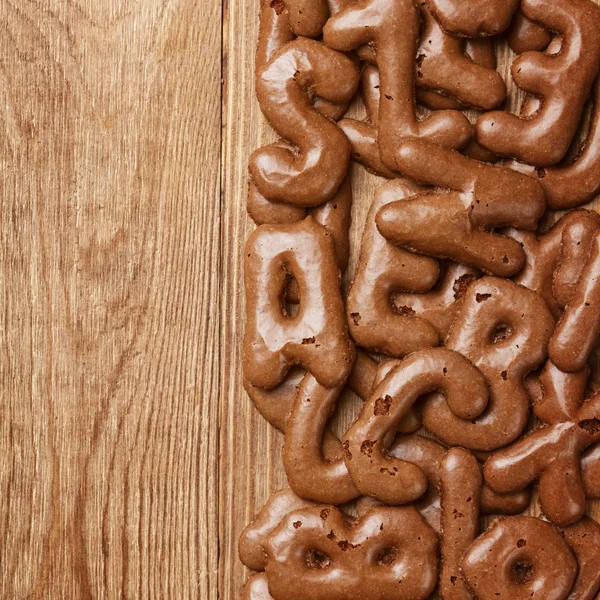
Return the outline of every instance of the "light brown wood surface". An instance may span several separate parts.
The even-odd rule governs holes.
[[[0,599],[235,599],[247,573],[237,559],[238,534],[273,491],[286,485],[280,454],[282,438],[257,414],[241,387],[240,341],[243,328],[242,247],[252,226],[245,212],[248,155],[254,148],[276,138],[266,125],[254,98],[253,55],[257,32],[257,0],[0,0],[0,164],[2,176],[0,203],[1,318],[0,405]],[[354,164],[353,254],[347,278],[351,276],[366,212],[378,180]],[[356,412],[357,404],[350,395],[336,426],[342,431]]]

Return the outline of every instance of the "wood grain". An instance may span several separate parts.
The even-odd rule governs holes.
[[[226,83],[223,108],[224,137],[223,144],[223,192],[225,211],[223,215],[224,304],[222,314],[223,336],[221,446],[220,469],[220,565],[219,586],[221,597],[228,600],[236,598],[248,572],[237,558],[237,540],[242,529],[262,506],[271,493],[287,485],[281,457],[282,435],[272,429],[256,412],[241,385],[241,340],[244,316],[243,284],[241,279],[243,242],[254,226],[245,213],[245,201],[247,189],[247,163],[250,153],[256,148],[274,140],[275,136],[264,121],[254,95],[253,55],[258,33],[258,0],[229,2],[224,11],[224,75]],[[360,166],[351,165],[354,200],[352,215],[351,242],[352,253],[345,281],[346,286],[354,270],[365,218],[375,189],[383,180],[369,174]],[[499,70],[509,85],[509,110],[516,110],[524,94],[514,86],[509,72],[513,54],[504,42],[498,46]],[[336,429],[341,432],[352,420],[359,406],[350,397],[336,418]],[[600,503],[590,503],[589,513],[600,519]],[[530,513],[537,513],[539,509],[533,504]],[[359,115],[357,106],[352,109]]]
[[[5,599],[154,598],[217,598],[218,359],[220,344],[219,285],[221,8],[218,2],[172,0],[0,0],[0,159],[2,182],[0,263],[2,308],[0,385],[0,597]]]

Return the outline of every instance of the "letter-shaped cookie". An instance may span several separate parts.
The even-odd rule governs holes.
[[[377,190],[367,218],[361,244],[361,248],[354,279],[349,291],[346,307],[350,334],[361,347],[401,357],[421,348],[437,346],[439,342],[438,334],[432,325],[425,320],[414,316],[411,311],[396,310],[393,304],[393,294],[399,292],[425,292],[434,286],[440,272],[437,261],[396,247],[384,238],[377,229],[375,217],[380,208],[397,199],[417,193],[421,188],[410,182],[398,179],[385,184]]]
[[[594,105],[592,118],[587,137],[578,156],[572,163],[551,168],[537,170],[537,175],[545,193],[549,208],[557,210],[570,208],[582,205],[591,200],[600,192],[600,77],[598,77],[593,87]]]
[[[300,497],[324,503],[339,504],[348,502],[360,495],[353,483],[343,458],[342,448],[335,460],[323,456],[322,443],[327,425],[343,386],[330,390],[319,383],[309,372],[301,383],[295,405],[286,427],[283,460],[290,486]]]
[[[266,503],[252,522],[244,528],[239,540],[238,547],[239,556],[242,563],[250,569],[257,571],[263,571],[267,563],[262,544],[288,513],[300,509],[315,506],[314,502],[300,498],[289,488],[285,488],[271,495]]]
[[[335,507],[316,507],[290,513],[264,543],[267,556],[266,570],[270,592],[275,600],[351,600],[358,598],[376,598],[380,600],[426,600],[435,587],[437,576],[438,550],[437,536],[413,507],[376,507],[354,524],[349,524],[342,513]]]
[[[343,103],[352,98],[358,86],[359,74],[354,61],[314,40],[300,38],[281,48],[263,69],[256,84],[258,99],[264,116],[279,135],[298,150],[291,151],[278,143],[261,148],[253,153],[249,162],[250,174],[260,193],[268,200],[293,204],[299,206],[316,206],[330,199],[338,189],[346,175],[350,153],[349,142],[337,125],[316,110],[311,101],[313,95],[333,103]]]
[[[471,283],[463,300],[463,306],[445,343],[446,348],[461,353],[484,375],[490,390],[490,398],[486,410],[477,418],[465,419],[453,412],[441,394],[433,394],[425,402],[423,409],[423,425],[448,445],[459,445],[473,450],[490,451],[505,446],[519,437],[526,425],[529,412],[529,397],[522,382],[526,375],[540,366],[546,357],[548,343],[554,327],[554,320],[545,303],[539,295],[510,281],[487,277]]]
[[[343,384],[350,373],[353,357],[353,348],[347,334],[343,304],[339,288],[339,272],[336,264],[333,241],[323,228],[308,217],[303,221],[290,225],[263,225],[255,230],[246,244],[245,277],[247,315],[243,359],[244,375],[252,385],[270,390],[283,381],[291,365],[300,364],[310,371],[322,385],[331,388]],[[284,294],[291,278],[296,280],[300,294],[300,307],[297,316],[291,318],[285,313]]]
[[[484,473],[486,481],[492,488],[501,493],[516,491],[539,479],[539,498],[543,513],[551,520],[561,526],[566,526],[575,522],[584,514],[586,498],[580,468],[581,454],[589,447],[600,442],[600,394],[583,403],[573,420],[541,426],[511,446],[492,454],[485,464]]]
[[[534,230],[545,209],[542,189],[532,178],[503,167],[496,167],[461,155],[422,140],[407,140],[397,148],[397,161],[399,169],[413,180],[458,192],[454,194],[435,193],[406,201],[396,203],[380,211],[378,218],[379,229],[387,238],[386,229],[393,230],[399,244],[415,247],[415,240],[420,238],[419,251],[440,255],[470,264],[463,258],[478,257],[477,264],[471,259],[472,264],[505,276],[513,275],[523,266],[524,254],[519,244],[488,233],[482,229],[507,225]],[[457,223],[448,223],[449,214],[442,218],[436,214],[443,201],[447,201],[446,212],[457,212]],[[400,219],[406,209],[417,222],[411,224],[419,229],[409,231]],[[470,242],[465,248],[456,242],[466,233]],[[433,229],[442,227],[443,222],[443,237],[431,235]],[[394,227],[384,225],[384,214],[393,219]],[[420,210],[421,203],[425,206],[435,205],[436,211]],[[495,250],[490,252],[487,243]],[[497,256],[497,250],[504,251]]]
[[[600,232],[596,232],[592,240],[590,256],[578,282],[572,298],[565,308],[563,315],[550,342],[549,349],[549,355],[555,365],[563,371],[572,372],[581,370],[585,365],[600,335]]]
[[[333,48],[343,51],[351,51],[365,44],[373,44],[381,81],[381,100],[379,110],[379,130],[378,137],[381,156],[384,164],[390,169],[395,170],[395,150],[400,139],[406,137],[422,137],[446,147],[461,148],[466,144],[471,136],[471,126],[465,116],[458,112],[442,111],[422,121],[417,120],[415,109],[414,63],[418,42],[420,18],[418,10],[412,0],[359,0],[330,19],[324,27],[324,42]]]
[[[477,62],[465,54],[465,41],[445,33],[426,8],[422,6],[421,11],[423,23],[416,64],[417,87],[437,91],[470,107],[489,110],[503,103],[506,93],[506,87],[502,78],[495,70],[495,65],[490,68]],[[491,56],[494,56],[493,48],[488,40],[482,41],[491,49]]]
[[[576,558],[579,567],[577,577],[567,600],[593,600],[597,598],[596,594],[600,591],[600,525],[595,521],[584,516],[579,522],[567,528],[563,532],[566,540]]]
[[[468,585],[478,600],[495,600],[502,598],[521,600],[536,598],[547,600],[565,600],[575,580],[577,569],[577,562],[561,534],[552,524],[532,517],[518,516],[498,520],[472,544],[462,560],[462,569]]]
[[[600,216],[591,211],[580,209],[567,214],[562,218],[548,231],[540,235],[533,232],[513,228],[503,232],[521,244],[525,252],[526,259],[524,268],[512,280],[536,292],[542,296],[555,317],[560,317],[564,304],[562,300],[575,275],[578,280],[588,255],[591,240],[586,241],[587,233],[595,228],[594,222],[600,225]],[[585,258],[583,265],[580,256],[583,251]]]
[[[441,503],[442,513],[441,526],[442,530],[441,547],[442,564],[439,587],[440,597],[444,600],[471,600],[471,596],[460,573],[460,559],[479,533],[480,500],[483,485],[480,467],[475,457],[467,450],[460,448],[454,448],[448,451],[441,464]]]
[[[488,400],[488,385],[482,374],[460,354],[443,348],[434,348],[413,353],[399,363],[375,389],[365,404],[359,416],[346,434],[344,443],[346,464],[356,486],[361,493],[371,496],[387,504],[402,504],[415,500],[424,494],[427,488],[427,477],[417,465],[392,457],[386,447],[386,438],[397,430],[398,425],[408,410],[422,395],[435,390],[442,391],[449,411],[460,419],[474,419],[483,412]]]
[[[501,155],[515,158],[522,162],[542,167],[555,165],[564,157],[577,130],[583,109],[600,66],[600,7],[590,0],[522,0],[521,9],[526,17],[562,34],[563,38],[559,53],[550,54],[533,51],[523,54],[513,62],[512,73],[515,83],[526,92],[543,99],[538,110],[534,114],[519,116],[500,111],[487,113],[481,116],[476,125],[476,139],[483,146]]]
[[[425,0],[426,5],[445,31],[455,35],[469,37],[492,36],[502,32],[509,26],[512,16],[518,5],[518,0],[470,0],[466,2],[462,0]]]

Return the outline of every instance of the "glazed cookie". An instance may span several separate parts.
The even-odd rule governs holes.
[[[324,456],[322,450],[322,442],[330,416],[334,411],[342,387],[329,389],[319,383],[312,374],[307,373],[300,386],[293,410],[286,427],[283,460],[290,487],[301,497],[322,503],[341,504],[349,501],[360,495],[351,478],[341,452],[335,460]]]
[[[552,39],[552,35],[548,30],[537,23],[530,20],[519,10],[517,10],[506,33],[506,37],[510,48],[518,55],[522,54],[528,51],[542,51],[548,47]]]
[[[305,600],[308,596],[313,600],[348,600],[371,597],[381,600],[426,600],[436,586],[439,542],[435,533],[413,507],[376,507],[355,523],[350,523],[337,508],[320,506],[289,513],[264,543],[267,557],[266,571],[271,595],[276,600]]]
[[[588,498],[600,499],[600,443],[591,447],[581,455],[581,461],[582,477],[585,493]]]
[[[549,207],[558,210],[579,206],[593,199],[600,191],[600,78],[597,78],[593,88],[594,107],[591,122],[587,136],[578,156],[572,163],[551,168],[536,170],[537,176],[544,190]]]
[[[519,516],[500,519],[494,522],[491,527],[472,544],[462,559],[461,565],[467,584],[479,600],[495,600],[499,598],[509,598],[513,600],[529,600],[533,597],[548,600],[566,600],[575,579],[577,571],[577,563],[571,551],[559,531],[549,523],[532,517]]]
[[[510,229],[502,232],[522,245],[526,258],[524,267],[513,280],[518,283],[540,294],[556,318],[562,314],[564,294],[567,286],[571,286],[574,275],[578,280],[583,267],[580,254],[589,254],[590,242],[587,238],[587,232],[595,228],[595,223],[600,224],[600,217],[597,213],[581,209],[566,214],[548,231],[540,235],[536,233],[519,229]]]
[[[439,266],[434,259],[418,255],[393,245],[380,234],[375,223],[375,216],[381,208],[398,199],[418,193],[422,188],[408,181],[397,179],[378,188],[369,212],[363,234],[360,253],[353,282],[348,293],[346,309],[350,334],[359,345],[368,349],[399,357],[404,356],[416,350],[439,345],[439,338],[434,326],[424,319],[417,317],[413,311],[398,310],[393,303],[393,294],[403,292],[425,292],[433,287],[439,275]]]
[[[542,188],[531,178],[506,168],[493,166],[461,155],[421,140],[409,140],[401,143],[397,149],[397,164],[404,174],[414,180],[456,192],[435,192],[395,203],[380,210],[377,219],[381,233],[399,245],[405,245],[421,252],[449,258],[505,276],[514,275],[522,268],[525,256],[518,242],[487,232],[484,228],[509,226],[534,230],[545,209]],[[407,227],[402,223],[403,218],[416,220]],[[426,211],[423,207],[436,207],[434,212]],[[463,244],[465,236],[469,243]]]
[[[352,158],[363,165],[370,172],[376,175],[390,179],[394,179],[399,176],[398,173],[388,168],[382,161],[379,150],[378,135],[380,94],[380,79],[378,69],[372,65],[368,65],[362,70],[361,81],[361,95],[367,114],[366,119],[362,121],[350,118],[344,118],[339,122],[339,126],[348,138],[352,149]]]
[[[263,542],[279,524],[286,515],[295,510],[316,506],[313,502],[300,498],[289,487],[273,494],[252,522],[243,530],[238,543],[238,550],[240,559],[245,566],[255,571],[264,571],[266,564],[266,559],[263,547]]]
[[[442,565],[439,586],[440,597],[444,600],[471,600],[472,597],[463,580],[460,570],[460,562],[461,558],[470,545],[476,538],[479,532],[480,501],[483,484],[480,468],[476,458],[467,450],[460,448],[451,448],[443,459],[441,466],[441,551]]]
[[[584,106],[600,67],[600,7],[590,0],[522,0],[520,9],[527,18],[563,35],[559,52],[552,54],[534,51],[523,54],[513,62],[512,73],[515,83],[526,92],[543,99],[534,113],[519,116],[499,111],[481,115],[476,126],[476,139],[480,144],[498,154],[514,158],[522,162],[541,167],[551,166],[557,163],[565,156],[576,132]]]
[[[566,541],[575,556],[579,567],[576,580],[567,600],[593,600],[597,598],[596,594],[600,591],[600,525],[595,521],[584,516],[579,522],[567,528],[563,532]]]
[[[457,111],[441,111],[421,121],[417,119],[415,111],[415,91],[414,62],[418,46],[420,18],[418,9],[411,0],[400,0],[393,2],[386,0],[359,0],[330,19],[324,29],[324,40],[327,45],[339,51],[351,51],[365,44],[373,44],[381,80],[381,100],[379,111],[378,141],[382,161],[390,170],[396,170],[395,150],[400,139],[406,137],[426,138],[445,147],[461,148],[470,140],[472,128],[466,117]]]
[[[426,5],[444,30],[454,35],[468,37],[493,36],[503,31],[509,26],[512,16],[518,5],[518,0],[472,0],[468,3],[461,0],[425,0]]]
[[[339,287],[339,276],[332,239],[322,227],[308,217],[301,222],[289,225],[263,225],[253,232],[246,245],[245,278],[247,317],[243,358],[244,376],[254,386],[270,390],[283,381],[292,364],[300,364],[310,371],[323,386],[334,388],[344,383],[350,372],[353,359],[353,348],[347,334],[343,304]],[[292,277],[297,281],[301,300],[298,314],[293,319],[287,316],[284,303],[285,291]]]
[[[344,442],[346,464],[356,486],[362,494],[371,496],[388,504],[403,504],[417,499],[425,493],[428,483],[424,472],[415,464],[397,459],[390,455],[386,442],[389,435],[394,433],[407,411],[422,395],[435,390],[440,390],[449,411],[458,419],[470,421],[480,415],[486,407],[488,400],[488,386],[483,376],[471,363],[458,353],[444,348],[435,348],[414,352],[398,364],[373,391],[357,419],[345,435]]]
[[[584,514],[586,498],[581,475],[581,454],[589,447],[600,442],[600,395],[596,395],[584,403],[571,420],[549,425],[541,426],[511,446],[495,453],[487,460],[484,466],[485,479],[489,486],[501,493],[511,492],[521,489],[539,479],[539,499],[543,513],[551,520],[561,526],[566,526],[575,522]]]
[[[450,407],[442,395],[434,394],[426,399],[423,409],[423,425],[446,444],[463,446],[472,450],[489,451],[505,446],[519,437],[526,425],[529,412],[529,397],[523,383],[525,376],[540,366],[546,357],[547,345],[554,327],[554,320],[545,303],[539,295],[510,281],[487,277],[471,283],[463,300],[464,304],[445,342],[445,347],[463,355],[482,373],[489,387],[490,396],[488,406],[480,416],[466,420]]]
[[[466,54],[464,40],[447,34],[434,19],[428,9],[421,5],[421,13],[423,21],[416,63],[416,87],[438,92],[459,102],[458,108],[465,106],[485,110],[489,110],[498,106],[504,101],[506,94],[506,86],[500,74],[496,72],[493,45],[489,40],[482,40],[483,46],[470,47],[477,58],[492,59],[488,65],[482,64]]]
[[[328,118],[319,113],[313,105],[312,98],[316,96],[331,103],[344,103],[352,98],[358,86],[359,75],[357,67],[351,59],[314,40],[300,38],[283,46],[264,67],[256,83],[258,99],[264,116],[276,132],[293,147],[291,151],[279,143],[261,148],[253,153],[249,162],[250,175],[260,194],[270,201],[283,202],[299,206],[316,206],[330,199],[341,185],[346,175],[350,153],[350,144],[341,130]]]
[[[350,178],[346,177],[337,191],[331,199],[317,207],[307,209],[286,204],[270,202],[260,194],[254,184],[250,181],[247,209],[250,216],[257,225],[294,223],[305,218],[307,214],[311,214],[315,222],[323,226],[332,237],[334,241],[338,266],[341,272],[345,271],[347,265],[349,253],[349,241],[348,236],[351,218],[352,192]],[[297,286],[289,286],[287,300],[291,302],[297,302],[298,291]]]
[[[600,335],[600,232],[595,232],[592,239],[591,252],[572,297],[566,307],[563,315],[550,342],[549,349],[550,359],[563,371],[572,372],[581,370],[585,365]]]

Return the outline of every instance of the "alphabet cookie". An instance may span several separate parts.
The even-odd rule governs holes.
[[[463,300],[463,306],[445,342],[445,347],[466,357],[484,376],[490,391],[488,406],[479,417],[464,419],[451,409],[441,394],[431,394],[423,405],[423,425],[446,444],[463,446],[472,450],[490,451],[504,446],[516,440],[525,428],[529,412],[529,397],[524,385],[525,376],[540,366],[546,357],[548,342],[554,329],[554,319],[542,298],[533,292],[508,280],[486,277],[471,283]],[[499,492],[504,491],[491,486]]]
[[[339,51],[351,51],[365,44],[373,44],[381,81],[381,100],[379,110],[379,124],[378,137],[381,159],[388,169],[396,170],[395,151],[400,139],[407,137],[422,137],[446,147],[462,148],[471,137],[471,125],[464,115],[456,111],[441,111],[421,121],[416,118],[415,101],[414,62],[418,45],[420,17],[418,10],[411,0],[400,0],[393,2],[386,0],[360,0],[330,18],[324,28],[324,42]]]
[[[576,580],[567,600],[593,600],[597,598],[596,594],[600,591],[600,525],[591,519],[584,517],[579,521],[562,532],[575,557],[579,567]]]
[[[446,600],[471,600],[471,596],[460,573],[460,562],[461,558],[470,545],[476,538],[479,532],[480,500],[483,484],[480,468],[476,458],[467,450],[460,448],[451,448],[443,459],[441,466],[441,527],[442,531],[441,542],[441,553],[442,563],[439,586],[440,597]]]
[[[273,600],[273,597],[270,595],[268,587],[268,581],[265,573],[257,573],[250,577],[245,584],[241,592],[240,600]]]
[[[522,489],[534,481],[539,479],[539,498],[543,513],[551,520],[561,526],[567,526],[578,520],[584,514],[586,498],[580,468],[581,454],[589,447],[600,442],[600,395],[597,395],[584,403],[571,420],[554,424],[541,426],[511,446],[495,453],[487,460],[484,466],[485,481],[495,490],[504,493]]]
[[[351,59],[319,42],[305,38],[300,38],[287,44],[278,51],[262,70],[256,84],[257,96],[264,116],[276,132],[293,147],[293,152],[278,143],[261,148],[253,153],[249,162],[250,175],[260,194],[270,201],[283,202],[299,206],[316,206],[330,199],[339,188],[346,175],[350,153],[349,142],[337,125],[316,110],[311,99],[315,96],[332,103],[344,103],[352,98],[358,86],[359,74],[356,66]]]
[[[470,547],[460,563],[468,586],[479,600],[495,600],[499,598],[511,598],[515,600],[529,600],[537,597],[546,600],[564,600],[569,594],[577,573],[577,563],[571,551],[559,531],[551,524],[533,517],[517,516],[497,520]]]
[[[243,359],[244,375],[252,385],[266,389],[272,389],[282,382],[291,366],[297,364],[304,366],[326,387],[333,388],[344,383],[350,372],[353,359],[353,348],[347,334],[343,305],[339,288],[339,274],[335,259],[333,242],[327,232],[308,217],[301,222],[289,225],[263,225],[253,232],[246,245],[245,277],[247,314]],[[292,277],[297,281],[301,301],[297,317],[289,318],[285,310],[284,293]]]
[[[489,40],[481,40],[492,53],[484,53],[485,57],[493,56],[491,68],[477,62],[465,54],[465,40],[446,34],[426,8],[422,5],[421,12],[423,23],[416,63],[416,80],[418,88],[440,92],[444,95],[456,100],[462,105],[487,110],[497,107],[503,102],[506,95],[506,87],[502,78],[495,70],[495,58],[493,48]],[[479,57],[481,53],[479,46],[475,54]]]
[[[361,243],[361,249],[353,282],[349,290],[346,309],[350,334],[361,347],[399,357],[420,349],[439,345],[439,337],[434,327],[427,321],[418,317],[410,310],[404,311],[396,309],[393,304],[393,294],[401,292],[425,292],[433,287],[440,273],[437,261],[394,246],[379,233],[375,221],[375,216],[381,208],[393,201],[419,192],[421,188],[405,180],[394,180],[378,188],[368,215]]]
[[[449,411],[460,419],[474,419],[484,411],[488,401],[488,385],[482,374],[467,360],[459,354],[444,348],[435,348],[415,352],[400,362],[374,390],[362,409],[360,415],[345,435],[344,442],[346,465],[357,488],[362,494],[371,496],[387,504],[403,504],[417,499],[424,494],[427,488],[427,478],[421,469],[414,464],[391,457],[385,443],[388,436],[394,432],[407,411],[422,395],[435,390],[441,390]]]
[[[492,36],[502,32],[509,26],[512,16],[518,6],[518,0],[471,0],[467,3],[461,0],[425,0],[426,5],[444,30],[454,35],[469,37]]]
[[[270,592],[274,600],[306,600],[307,592],[312,600],[344,600],[372,597],[382,600],[425,600],[436,586],[438,559],[438,541],[435,533],[413,507],[376,507],[355,523],[349,523],[337,508],[319,506],[289,513],[264,543],[267,557],[266,571]]]
[[[543,99],[538,108],[533,114],[520,116],[498,111],[487,113],[481,116],[476,125],[476,139],[480,144],[498,154],[514,158],[522,162],[541,167],[551,166],[559,162],[565,155],[576,132],[584,106],[600,67],[600,7],[590,0],[522,0],[520,9],[527,18],[563,35],[559,52],[552,54],[533,51],[523,54],[513,62],[512,73],[515,83],[527,92]]]
[[[585,365],[600,334],[600,232],[595,232],[592,242],[591,253],[575,289],[573,296],[565,308],[563,315],[550,342],[549,349],[550,358],[562,371],[573,372],[581,370]]]

